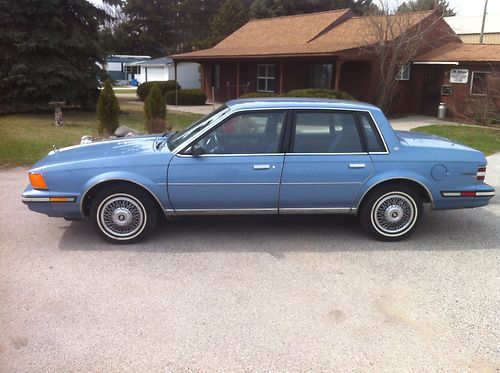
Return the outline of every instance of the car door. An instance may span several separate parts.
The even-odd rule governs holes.
[[[352,204],[356,194],[364,182],[370,177],[373,172],[372,160],[366,149],[366,143],[361,124],[355,112],[328,110],[302,110],[294,112],[289,148],[285,156],[284,166],[280,190],[279,213],[305,213],[309,212],[324,213],[351,213]]]
[[[286,112],[275,111],[250,111],[236,113],[189,145],[186,149],[175,155],[169,165],[167,185],[169,196],[176,214],[207,214],[262,213],[277,214],[278,208],[279,184],[285,155],[280,152]]]

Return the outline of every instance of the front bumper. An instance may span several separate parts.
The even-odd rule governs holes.
[[[54,192],[43,190],[34,190],[31,185],[28,185],[21,196],[21,200],[32,211],[44,214],[50,217],[60,217],[70,219],[83,219],[84,217],[80,208],[79,195],[72,193],[58,192]]]

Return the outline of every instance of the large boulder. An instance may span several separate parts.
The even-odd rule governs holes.
[[[114,134],[117,137],[127,137],[136,136],[140,134],[140,132],[136,130],[124,125],[120,125],[115,131]]]

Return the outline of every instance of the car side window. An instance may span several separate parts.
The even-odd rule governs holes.
[[[284,125],[285,111],[267,111],[265,112],[250,112],[238,114],[229,118],[223,123],[207,134],[198,142],[202,149],[203,154],[256,154],[275,153],[279,152],[281,135]]]
[[[295,128],[292,149],[292,153],[354,153],[363,152],[363,148],[360,136],[353,113],[348,113],[328,111],[297,112],[295,118]]]
[[[368,113],[360,113],[359,116],[364,132],[366,136],[366,140],[367,150],[370,152],[385,152],[386,150],[380,135]]]

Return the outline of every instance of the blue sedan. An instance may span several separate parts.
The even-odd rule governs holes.
[[[159,216],[269,214],[275,215],[298,214],[346,214],[357,215],[362,225],[376,238],[384,240],[400,240],[413,233],[422,217],[424,202],[436,210],[481,207],[485,206],[494,195],[494,189],[485,183],[486,159],[482,153],[444,138],[412,132],[394,131],[381,110],[372,105],[348,101],[317,99],[258,99],[232,101],[180,132],[103,141],[53,150],[29,170],[30,183],[22,195],[22,200],[33,211],[70,220],[92,219],[97,231],[103,238],[116,243],[127,243],[140,241],[153,230]]]

